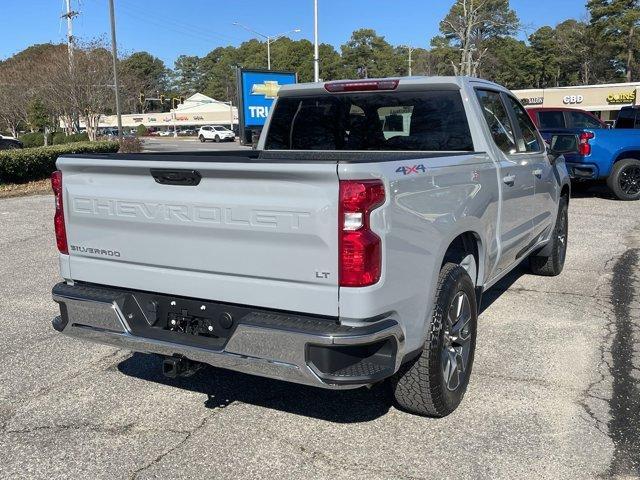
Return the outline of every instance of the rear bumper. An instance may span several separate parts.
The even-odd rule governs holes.
[[[573,180],[591,180],[599,178],[599,171],[598,166],[594,164],[584,163],[576,163],[566,162],[567,169],[570,177]]]
[[[353,388],[379,381],[395,373],[400,366],[404,335],[397,321],[387,318],[365,323],[361,326],[351,327],[338,324],[335,319],[277,312],[201,301],[208,311],[232,311],[235,318],[227,338],[211,339],[206,337],[182,334],[134,324],[139,313],[148,323],[152,323],[140,305],[155,297],[161,303],[170,297],[115,288],[89,285],[68,285],[62,282],[53,288],[52,297],[60,306],[61,314],[53,320],[53,328],[66,335],[139,352],[181,357],[218,367],[271,378],[327,388]],[[175,298],[188,304],[195,300]],[[139,310],[132,309],[131,305],[137,305]]]

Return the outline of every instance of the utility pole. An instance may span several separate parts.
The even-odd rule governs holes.
[[[319,83],[319,60],[318,25],[318,0],[314,0],[314,60],[313,58],[314,64],[314,81]]]
[[[61,18],[66,18],[67,24],[67,40],[68,52],[70,68],[72,68],[73,62],[74,36],[73,38],[73,18],[80,14],[76,11],[71,10],[71,0],[66,0],[66,13],[61,16]]]
[[[116,32],[115,19],[114,0],[109,0],[111,30],[111,34],[113,69],[114,85],[116,108],[118,131],[118,136],[120,143],[123,140],[122,123],[119,94],[119,87],[117,69],[117,53]]]
[[[408,46],[408,76],[412,76],[412,54],[413,48],[410,46]]]

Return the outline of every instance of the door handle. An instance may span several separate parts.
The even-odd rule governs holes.
[[[515,175],[510,175],[503,177],[503,181],[506,185],[510,186],[514,186],[516,177]]]
[[[537,178],[541,178],[543,173],[543,170],[541,169],[536,169],[532,172]]]

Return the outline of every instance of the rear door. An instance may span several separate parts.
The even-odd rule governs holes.
[[[520,257],[529,246],[533,224],[534,208],[533,210],[534,183],[532,159],[527,155],[522,155],[518,147],[519,133],[514,126],[514,121],[505,103],[506,99],[501,92],[487,89],[476,89],[476,93],[499,158],[502,199],[500,219],[501,256],[498,265],[498,271],[504,270]]]
[[[173,161],[165,161],[114,159],[64,158],[57,161],[63,175],[66,223],[70,254],[70,272],[73,280],[225,302],[334,316],[338,315],[337,240],[338,181],[335,162],[296,163]],[[180,177],[196,178],[191,184],[180,183]]]

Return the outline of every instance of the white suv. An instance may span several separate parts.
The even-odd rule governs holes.
[[[233,131],[221,126],[213,125],[215,126],[204,126],[200,128],[198,133],[198,137],[201,142],[204,142],[208,140],[212,140],[217,142],[224,141],[235,141],[235,134]]]

